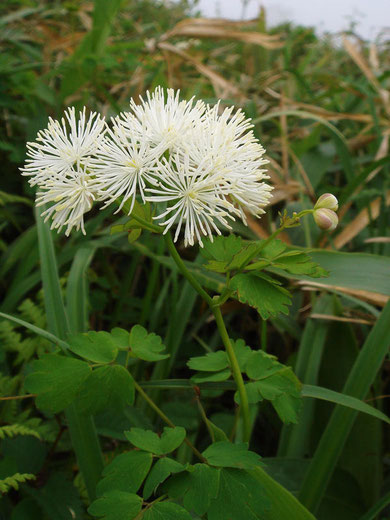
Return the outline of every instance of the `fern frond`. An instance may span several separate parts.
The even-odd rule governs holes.
[[[20,435],[30,435],[35,437],[41,440],[41,438],[38,432],[30,428],[20,424],[13,424],[11,425],[7,425],[0,428],[0,439],[3,439],[7,437],[11,438]]]
[[[35,303],[29,298],[27,298],[19,305],[18,310],[22,319],[39,327],[43,329],[46,325],[46,319],[45,314],[43,309],[40,305]]]
[[[0,481],[0,493],[6,493],[12,488],[18,490],[20,484],[25,482],[28,480],[32,480],[36,478],[35,475],[27,473],[15,473],[15,474],[4,479]]]

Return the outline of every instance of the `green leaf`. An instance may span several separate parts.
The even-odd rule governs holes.
[[[357,411],[340,406],[336,406],[325,429],[305,477],[300,493],[301,502],[314,510],[318,508],[346,441],[356,418]],[[390,337],[389,321],[390,317],[390,302],[388,302],[381,313],[380,317],[371,331],[357,357],[343,389],[343,393],[359,399],[365,398],[379,371],[388,352]]]
[[[231,343],[237,358],[238,363],[242,372],[244,372],[248,361],[251,357],[253,352],[251,348],[244,343],[246,342],[242,339],[239,339],[235,341],[232,340]]]
[[[324,277],[328,276],[328,272],[311,259],[310,256],[302,252],[298,252],[290,251],[289,253],[278,258],[273,264],[274,267],[282,269],[292,274],[306,275],[315,278]]]
[[[384,413],[363,401],[354,397],[325,388],[312,385],[303,385],[302,390],[302,397],[309,397],[323,400],[341,405],[372,416],[385,422],[390,424],[390,419]]]
[[[145,512],[142,517],[143,520],[190,520],[193,518],[187,511],[177,504],[170,502],[164,501],[153,504],[151,508],[148,508]]]
[[[225,369],[225,368],[229,367],[229,363],[227,355],[224,350],[220,350],[220,351],[208,353],[204,356],[194,357],[189,359],[187,363],[188,367],[194,370],[204,371],[209,372],[213,372]]]
[[[286,423],[296,423],[301,406],[301,384],[290,367],[287,367],[278,362],[275,357],[261,351],[253,351],[247,358],[245,367],[245,371],[250,379],[255,380],[246,384],[247,393],[249,402],[253,404],[265,399],[271,401],[281,420]],[[235,398],[239,404],[239,396],[236,391]]]
[[[130,337],[129,341],[132,355],[145,361],[157,361],[168,358],[170,354],[160,354],[165,348],[160,337],[153,333],[148,334],[148,333],[141,325],[135,325],[130,332]]]
[[[329,276],[320,281],[322,285],[341,288],[362,290],[374,292],[390,296],[390,278],[388,274],[390,270],[390,257],[363,253],[349,253],[334,251],[315,250],[310,252],[311,258],[329,272]],[[311,281],[306,275],[289,275],[289,278],[296,278]]]
[[[71,335],[68,338],[69,349],[77,355],[95,363],[110,363],[115,360],[118,352],[118,349],[112,337],[108,332],[100,331],[101,332],[89,331],[91,332]]]
[[[224,468],[220,470],[220,483],[218,493],[215,499],[211,500],[210,506],[208,510],[208,520],[263,520],[265,510],[269,509],[270,503],[264,495],[255,478],[245,471],[234,469]]]
[[[116,409],[122,409],[126,406],[134,403],[135,390],[134,381],[130,373],[123,367],[119,365],[106,365],[108,366],[99,367],[92,372],[83,383],[80,389],[78,397],[78,405],[81,411],[87,412],[93,415],[105,408]]]
[[[111,330],[111,336],[116,345],[119,350],[128,350],[130,345],[129,342],[130,337],[130,333],[128,331],[118,327],[115,327],[115,328]]]
[[[112,491],[121,491],[131,493],[136,493],[142,484],[150,469],[153,459],[152,454],[145,452],[136,450],[118,455],[114,459],[103,471],[103,478],[98,484],[96,493],[100,496]]]
[[[4,494],[8,493],[11,489],[18,490],[20,486],[20,484],[24,483],[28,480],[35,480],[36,476],[32,474],[26,473],[15,473],[15,474],[8,476],[5,478],[0,480],[0,493]]]
[[[288,366],[283,371],[272,375],[266,378],[245,384],[247,390],[249,403],[255,403],[264,399],[271,401],[272,404],[282,421],[288,424],[297,422],[302,402],[300,389],[301,387],[300,383],[292,371]],[[239,403],[239,396],[236,391],[235,398],[236,402]]]
[[[243,249],[234,255],[232,259],[226,267],[225,270],[228,271],[239,269],[248,262],[259,248],[259,242],[251,242],[246,245]]]
[[[50,341],[54,344],[60,346],[64,350],[68,350],[68,344],[55,336],[49,332],[38,327],[32,324],[20,319],[5,313],[0,312],[0,317],[4,318],[20,325]]]
[[[58,413],[68,407],[74,400],[82,384],[90,374],[91,370],[87,363],[73,358],[52,354],[46,354],[40,359],[32,362],[33,372],[26,377],[25,384],[26,391],[37,394],[36,403],[38,408],[54,413]]]
[[[164,457],[157,460],[149,474],[145,482],[143,492],[143,496],[146,501],[153,493],[154,493],[158,486],[168,478],[171,474],[178,473],[183,471],[187,468],[175,460],[168,457]]]
[[[97,247],[92,244],[88,244],[87,246],[83,246],[78,249],[74,257],[68,278],[66,292],[66,310],[69,322],[71,332],[83,332],[88,329],[88,282],[87,271],[95,253]]]
[[[88,512],[92,515],[100,518],[103,520],[133,520],[141,510],[143,501],[140,497],[135,494],[121,491],[111,491],[94,501],[88,509]]]
[[[230,378],[231,374],[231,370],[229,369],[224,369],[224,370],[212,373],[211,374],[207,373],[201,373],[201,372],[193,376],[191,379],[194,383],[215,382],[225,381],[226,380]]]
[[[131,244],[138,240],[142,232],[142,229],[140,228],[134,228],[136,229],[132,229],[128,235],[128,242]]]
[[[209,464],[213,466],[234,468],[247,469],[252,469],[262,464],[260,456],[253,452],[248,450],[248,445],[245,443],[238,443],[234,444],[229,442],[224,441],[215,443],[209,446],[202,454],[207,460]]]
[[[204,240],[204,246],[201,251],[202,256],[208,260],[214,260],[225,263],[230,262],[234,255],[238,253],[242,248],[242,241],[241,237],[232,234],[228,236],[219,236],[215,237],[212,241],[208,239]]]
[[[164,455],[173,451],[181,445],[186,435],[185,429],[181,427],[169,428],[166,426],[160,438],[157,434],[150,430],[144,430],[140,428],[133,428],[129,431],[124,432],[126,437],[132,444],[138,448],[152,453],[158,455]]]
[[[250,379],[257,380],[263,379],[268,377],[275,373],[285,369],[286,367],[277,361],[277,359],[273,356],[268,354],[263,351],[252,351],[251,355],[247,359],[245,364],[244,369]]]
[[[182,498],[184,507],[189,511],[194,512],[200,516],[206,513],[210,506],[211,500],[217,496],[219,485],[219,476],[220,470],[209,466],[205,464],[195,464],[184,473],[173,477],[168,481],[164,487],[168,491],[168,495],[173,498]]]
[[[257,309],[263,319],[267,319],[270,317],[274,317],[279,313],[288,314],[287,304],[290,305],[290,296],[287,290],[264,278],[256,275],[246,274],[238,274],[233,277],[230,283],[230,288],[237,291],[237,297],[240,302],[248,304]]]
[[[227,436],[224,431],[207,418],[206,417],[206,421],[209,432],[213,443],[221,441],[224,441],[229,442],[229,440]]]

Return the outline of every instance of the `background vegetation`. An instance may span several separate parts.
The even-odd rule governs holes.
[[[297,211],[311,206],[321,193],[333,192],[341,202],[339,227],[331,235],[321,233],[308,218],[303,226],[282,234],[284,242],[315,249],[312,255],[331,275],[314,282],[298,276],[286,280],[294,295],[289,315],[263,321],[254,310],[238,303],[227,303],[223,310],[234,336],[279,357],[281,362],[292,365],[302,382],[341,391],[359,351],[390,295],[390,241],[388,236],[390,193],[389,157],[390,115],[389,78],[390,42],[383,37],[375,45],[362,42],[351,33],[344,37],[318,39],[311,28],[283,26],[267,32],[264,12],[255,21],[239,23],[188,18],[189,6],[186,1],[169,6],[150,0],[97,0],[93,2],[62,1],[4,0],[0,7],[0,150],[2,174],[0,178],[0,310],[45,328],[37,233],[32,206],[34,194],[18,170],[25,160],[25,143],[46,125],[48,116],[59,117],[65,106],[88,107],[112,116],[128,108],[128,101],[159,85],[180,88],[185,99],[194,95],[213,103],[221,97],[225,105],[241,106],[255,122],[255,133],[267,150],[275,193],[270,211],[259,221],[249,220],[249,228],[236,224],[236,232],[249,239],[264,238],[274,229],[279,210]],[[189,357],[220,347],[215,325],[196,294],[164,256],[164,243],[146,232],[141,240],[129,245],[126,235],[109,235],[109,211],[96,211],[87,222],[87,235],[53,235],[64,297],[77,329],[109,330],[116,325],[128,329],[137,322],[160,335],[171,355],[169,363],[135,365],[138,380],[191,377],[186,364]],[[49,342],[7,321],[0,321],[0,392],[3,397],[0,406],[0,479],[19,474],[25,476],[4,484],[0,510],[11,520],[88,518],[83,507],[85,490],[71,451],[66,425],[61,415],[45,416],[36,410],[31,399],[4,399],[10,396],[24,396],[23,382],[33,358],[48,350]],[[360,518],[389,492],[389,433],[377,419],[360,414],[341,452],[317,518],[350,520]],[[284,427],[269,404],[260,406],[251,448],[265,457],[269,472],[287,488],[297,493],[334,406],[307,398],[298,426]],[[123,429],[159,424],[141,402],[118,413],[109,408],[95,417],[107,462],[123,449]],[[186,390],[151,390],[151,394],[175,424],[184,426],[199,446],[207,447],[207,430],[201,418],[198,396]],[[230,394],[207,390],[200,397],[209,418],[229,435],[234,427]],[[384,363],[365,399],[385,413],[389,382],[389,362]],[[81,294],[89,296],[81,314],[72,314],[72,301]],[[75,272],[86,274],[81,288],[72,286]],[[199,261],[196,250],[181,250],[185,259]],[[189,459],[185,447],[179,455],[181,462]],[[217,282],[211,277],[204,282],[211,288]],[[390,518],[384,509],[381,518]]]

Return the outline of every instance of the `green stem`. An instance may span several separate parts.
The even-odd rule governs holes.
[[[175,429],[175,425],[164,413],[148,395],[134,379],[135,388],[143,398],[156,413],[160,416],[163,421],[171,427]],[[186,437],[184,441],[198,458],[203,462],[206,462],[206,460],[193,444],[192,444],[190,440]]]
[[[220,308],[220,298],[212,299],[195,278],[188,270],[175,247],[169,232],[165,237],[168,249],[180,271],[183,275],[200,295],[209,305],[215,317],[218,329],[229,359],[233,375],[240,397],[240,408],[242,411],[244,431],[244,441],[249,442],[251,430],[251,424],[248,399],[244,383],[239,365],[234,351],[229,338]]]
[[[176,248],[172,240],[171,234],[168,232],[164,237],[169,251],[171,255],[177,266],[182,274],[205,301],[206,301],[211,308],[214,304],[213,300],[203,288],[192,274],[188,270],[176,249]]]
[[[138,222],[145,228],[153,232],[161,234],[163,232],[163,228],[160,226],[154,224],[145,220],[141,217],[135,214],[131,213],[130,217]]]
[[[240,398],[240,408],[242,411],[244,435],[244,442],[249,442],[251,431],[251,424],[248,398],[244,382],[240,368],[228,334],[225,326],[220,307],[212,307],[213,314],[214,314],[219,332],[227,353],[235,382],[236,383]]]

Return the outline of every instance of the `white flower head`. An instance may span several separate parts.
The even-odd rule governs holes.
[[[140,104],[136,104],[133,98],[130,102],[131,113],[125,113],[122,115],[124,124],[128,127],[129,131],[134,132],[142,139],[148,139],[152,145],[157,146],[158,145],[163,146],[167,149],[174,150],[184,141],[188,132],[197,127],[205,111],[206,107],[203,101],[198,101],[194,104],[194,97],[187,101],[180,101],[179,97],[180,91],[175,91],[172,89],[167,89],[166,94],[161,87],[157,87],[151,94],[148,90],[146,102],[142,97]]]
[[[177,241],[181,229],[184,225],[184,238],[185,246],[194,244],[195,237],[203,246],[202,236],[208,236],[213,241],[213,232],[221,234],[217,223],[231,229],[227,218],[233,219],[234,207],[226,199],[224,195],[224,188],[210,172],[206,167],[191,167],[188,157],[182,157],[178,154],[170,156],[169,160],[164,159],[158,164],[159,180],[157,187],[146,189],[151,194],[145,198],[152,203],[164,202],[168,203],[168,208],[154,219],[163,220],[160,224],[165,227],[164,235],[176,222],[177,226],[174,241]]]
[[[72,169],[76,170],[88,161],[89,157],[94,154],[105,132],[105,119],[93,111],[87,118],[85,106],[77,119],[74,107],[69,107],[60,121],[49,118],[47,129],[39,131],[35,142],[27,143],[27,158],[25,167],[21,169],[23,175],[31,177],[29,181],[31,186],[45,184],[52,176],[65,175]]]
[[[130,213],[132,210],[137,192],[141,195],[142,200],[145,201],[144,193],[146,182],[153,185],[154,166],[164,151],[163,145],[159,144],[152,148],[148,140],[140,139],[125,126],[121,117],[112,118],[113,130],[108,130],[96,153],[96,157],[90,160],[89,166],[94,175],[93,186],[97,193],[98,200],[105,201],[104,208],[122,196],[122,201],[117,211],[120,211],[126,201],[131,200]]]
[[[235,205],[242,220],[246,223],[245,209],[258,217],[264,212],[264,208],[269,202],[271,195],[272,187],[264,182],[268,177],[265,173],[264,165],[270,162],[264,158],[265,150],[255,137],[251,129],[253,125],[240,109],[234,113],[232,107],[227,108],[219,115],[219,103],[212,108],[208,107],[201,124],[183,144],[183,154],[188,156],[191,164],[207,164],[209,170],[219,187],[223,186],[223,193]]]
[[[72,228],[81,229],[85,235],[84,222],[84,214],[91,209],[95,196],[94,192],[91,186],[91,178],[85,169],[77,170],[71,168],[65,176],[58,174],[48,179],[45,184],[39,187],[43,190],[37,193],[36,201],[37,207],[46,204],[51,204],[49,208],[44,211],[41,216],[45,217],[45,221],[52,217],[51,229],[58,229],[59,233],[63,227],[67,227],[65,233],[68,237]]]

